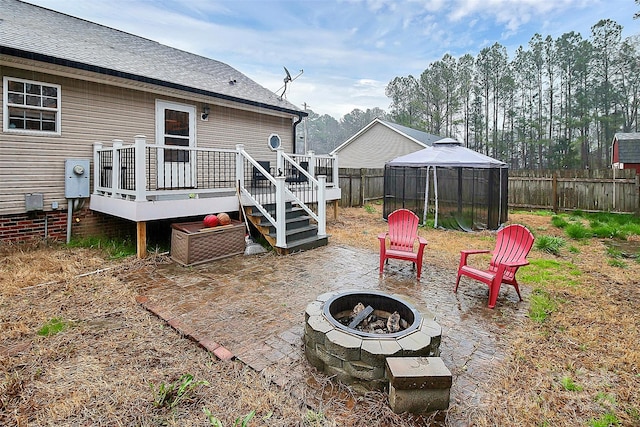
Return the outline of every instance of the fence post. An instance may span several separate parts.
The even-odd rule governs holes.
[[[635,178],[635,198],[636,214],[640,215],[640,174],[636,173]]]
[[[360,171],[360,206],[364,207],[365,203],[365,170],[367,169],[361,168]]]
[[[555,171],[552,176],[552,204],[553,204],[552,208],[553,212],[557,214],[558,212],[558,179],[557,174]]]

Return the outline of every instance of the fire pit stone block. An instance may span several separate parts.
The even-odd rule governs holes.
[[[414,356],[429,356],[431,352],[431,337],[416,331],[416,332],[410,334],[398,339],[398,343],[402,348],[403,354]]]
[[[360,360],[360,351],[362,343],[362,339],[353,335],[335,329],[326,333],[325,340],[325,346],[328,352],[342,360]]]
[[[449,407],[450,391],[452,383],[452,374],[439,357],[403,357],[401,358],[386,358],[386,374],[389,381],[389,403],[393,411],[397,413],[409,412],[414,413],[424,413],[436,410],[445,410]]]

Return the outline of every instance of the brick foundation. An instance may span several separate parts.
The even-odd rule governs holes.
[[[66,241],[67,229],[67,210],[58,210],[57,211],[39,212],[0,216],[0,241],[15,242],[23,242],[35,239],[62,241]],[[72,237],[104,236],[112,238],[122,238],[127,237],[135,239],[136,233],[136,224],[133,222],[95,212],[85,208],[73,213],[72,226]]]

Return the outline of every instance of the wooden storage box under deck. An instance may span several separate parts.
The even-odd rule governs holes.
[[[203,221],[184,223],[172,223],[171,252],[171,258],[184,266],[189,266],[230,256],[245,253],[245,223],[233,219],[231,224],[209,228],[204,227]]]

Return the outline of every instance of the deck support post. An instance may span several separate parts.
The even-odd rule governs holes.
[[[137,256],[140,260],[147,256],[146,241],[146,222],[142,221],[136,223],[137,227]]]

